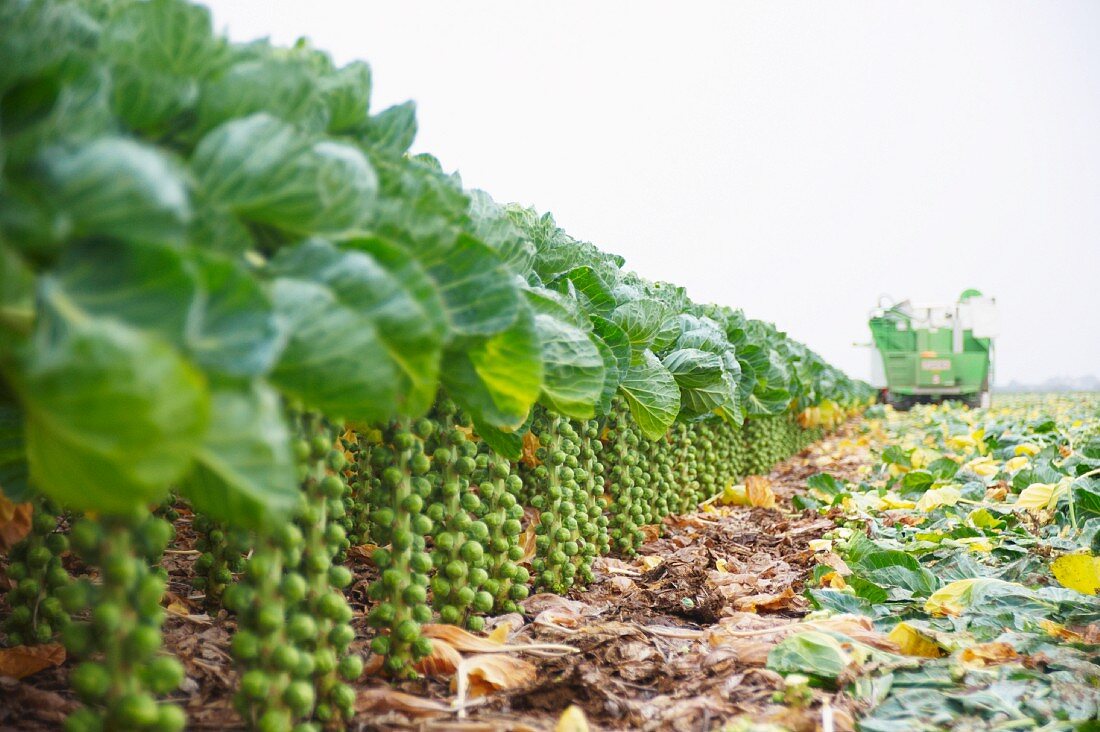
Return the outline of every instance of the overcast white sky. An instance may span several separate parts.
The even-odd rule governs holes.
[[[627,266],[647,277],[686,285],[694,299],[743,307],[750,316],[771,320],[856,376],[869,376],[869,352],[851,343],[870,340],[865,317],[881,292],[923,301],[952,301],[968,286],[996,296],[1001,310],[998,380],[1038,381],[1054,375],[1100,375],[1100,3],[1094,2],[727,2],[700,3],[503,0],[489,1],[214,0],[215,24],[239,41],[267,35],[281,44],[306,36],[341,62],[363,58],[373,66],[375,110],[412,98],[419,106],[420,132],[414,150],[429,152],[501,201],[516,201],[550,211],[571,234],[627,257]]]

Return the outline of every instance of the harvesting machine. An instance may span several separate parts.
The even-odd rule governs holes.
[[[989,406],[994,343],[998,328],[998,321],[995,298],[983,296],[978,290],[967,289],[955,304],[917,304],[906,300],[895,302],[887,296],[880,297],[878,306],[871,312],[869,324],[875,348],[872,354],[872,382],[880,389],[883,400],[903,410],[919,402],[934,402],[952,399],[966,402],[969,406]]]

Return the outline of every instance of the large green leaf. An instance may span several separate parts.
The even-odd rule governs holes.
[[[610,287],[593,267],[587,265],[574,268],[561,275],[552,285],[558,291],[575,297],[582,305],[587,313],[606,317],[611,315],[616,306],[616,302]]]
[[[150,243],[182,244],[190,218],[188,195],[182,172],[159,150],[128,139],[106,137],[73,147],[53,147],[43,153],[39,162],[46,194],[57,213],[57,226],[74,235],[107,235],[126,240]]]
[[[632,346],[628,335],[616,323],[598,315],[591,315],[590,319],[594,331],[614,354],[618,372],[624,375],[629,369],[632,356]]]
[[[195,105],[199,97],[199,80],[221,66],[227,58],[227,48],[224,40],[213,35],[210,12],[207,8],[180,0],[149,0],[145,2],[125,4],[112,13],[104,27],[100,48],[112,63],[112,93],[114,111],[132,128],[150,135],[164,134],[173,119]]]
[[[623,377],[620,388],[641,431],[649,439],[657,439],[663,436],[676,419],[680,406],[680,393],[674,377],[651,351],[646,350],[633,355],[630,368]]]
[[[247,220],[302,234],[342,234],[358,230],[369,218],[377,194],[377,177],[363,154],[350,145],[328,141],[317,142],[287,123],[265,113],[224,123],[206,135],[199,144],[192,159],[192,168],[207,200],[216,202]]]
[[[201,133],[206,133],[224,123],[260,113],[292,123],[301,129],[317,132],[323,131],[328,125],[328,110],[323,101],[322,91],[316,73],[307,59],[293,56],[272,54],[261,58],[243,60],[235,64],[224,73],[204,83],[198,105],[197,129]]]
[[[416,116],[415,102],[409,101],[388,108],[370,118],[366,130],[365,140],[372,146],[390,155],[400,155],[405,153],[413,143],[418,130]]]
[[[656,302],[641,299],[628,302],[618,306],[609,317],[626,332],[636,350],[647,349],[660,330],[663,320],[662,308]]]
[[[274,281],[273,293],[277,312],[287,325],[288,341],[272,374],[272,382],[283,391],[301,400],[307,407],[315,409],[335,419],[343,418],[365,422],[383,421],[397,414],[400,378],[393,361],[389,357],[372,320],[361,312],[356,303],[345,303],[331,289],[319,283],[301,279],[281,278]]]
[[[501,332],[516,320],[520,305],[520,294],[517,282],[493,250],[483,243],[471,237],[463,235],[459,237],[454,246],[441,252],[421,253],[420,259],[435,282],[440,296],[443,300],[450,331],[459,336],[483,336]]]
[[[88,240],[70,246],[53,275],[68,300],[83,312],[96,317],[116,318],[133,327],[155,332],[179,348],[183,346],[191,317],[198,298],[198,282],[181,251],[175,248],[105,240]]]
[[[291,452],[290,434],[278,395],[268,386],[258,382],[243,387],[224,387],[213,390],[211,403],[216,416],[204,437],[193,467],[182,484],[182,489],[197,511],[236,526],[261,529],[273,519],[286,514],[295,506],[299,496],[295,459]]]
[[[114,61],[127,63],[145,69],[183,77],[201,76],[211,72],[225,61],[227,50],[224,40],[215,36],[212,29],[211,13],[208,8],[181,0],[148,0],[141,2],[120,5],[110,16],[104,27],[100,42],[102,52]]]
[[[283,249],[272,263],[272,270],[277,276],[296,277],[323,283],[343,302],[362,316],[371,319],[377,328],[379,337],[395,370],[402,377],[399,390],[402,400],[402,411],[411,415],[420,414],[428,409],[437,392],[444,328],[442,304],[430,279],[402,249],[376,239],[351,242],[359,251],[341,250],[323,240],[312,240],[296,247]]]
[[[578,419],[587,419],[594,416],[596,406],[600,401],[605,379],[604,358],[592,336],[560,317],[543,312],[535,314],[535,327],[538,334],[543,366],[543,386],[539,401],[559,414]],[[608,348],[608,357],[613,356]]]
[[[515,225],[502,208],[497,204],[485,192],[476,190],[470,193],[470,214],[474,234],[482,241],[496,252],[499,258],[509,270],[525,278],[531,271],[535,253],[534,246]]]
[[[529,308],[523,306],[513,324],[506,330],[489,337],[456,342],[445,352],[442,379],[449,395],[478,422],[507,431],[514,431],[524,423],[532,406],[539,397],[543,381],[543,367],[538,334],[535,329],[534,317]]]
[[[116,320],[88,317],[66,302],[53,281],[45,280],[42,301],[50,306],[42,313],[34,345],[23,362],[8,375],[16,387],[26,415],[26,441],[32,481],[38,489],[72,509],[111,513],[122,512],[162,499],[169,488],[189,467],[208,423],[209,397],[201,374],[181,358],[177,351],[159,336],[128,327]]]
[[[34,493],[29,480],[29,468],[27,462],[23,412],[18,406],[5,398],[0,404],[0,492],[10,500],[17,503],[29,500]]]
[[[215,254],[199,252],[193,258],[191,264],[200,285],[199,305],[192,310],[187,332],[186,347],[192,358],[207,371],[231,377],[253,377],[268,373],[274,365],[285,343],[285,334],[276,317],[274,305],[267,289],[236,261]]]
[[[767,664],[768,669],[783,674],[808,674],[823,679],[833,680],[840,676],[853,661],[838,640],[826,633],[811,630],[798,633],[786,638],[771,649],[768,655]]]
[[[66,296],[79,309],[97,317],[115,317],[131,326],[155,332],[182,349],[209,373],[232,377],[247,377],[265,374],[273,365],[284,341],[267,291],[240,264],[211,253],[193,252],[189,259],[181,250],[113,241],[93,240],[70,247],[55,274]]]
[[[10,350],[26,338],[32,328],[35,309],[35,281],[34,276],[26,262],[12,249],[0,240],[0,352]]]
[[[663,364],[674,377],[680,389],[682,415],[686,417],[698,417],[712,412],[729,402],[729,393],[721,356],[694,348],[680,348],[670,353],[662,360]]]
[[[353,61],[326,77],[321,81],[325,105],[328,110],[328,131],[333,134],[337,134],[359,130],[367,123],[372,80],[370,68],[364,61]]]

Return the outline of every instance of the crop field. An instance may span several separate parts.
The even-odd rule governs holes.
[[[0,12],[0,729],[95,731],[234,729],[285,732],[349,729],[663,729],[796,730],[1083,729],[1100,709],[1100,399],[1089,395],[1002,398],[989,411],[948,404],[901,413],[874,403],[876,394],[776,327],[725,304],[696,303],[680,285],[641,278],[620,257],[568,235],[550,215],[472,191],[430,155],[410,153],[417,125],[413,104],[372,109],[370,68],[362,61],[340,66],[309,44],[232,43],[213,31],[209,11],[183,0],[11,0]]]

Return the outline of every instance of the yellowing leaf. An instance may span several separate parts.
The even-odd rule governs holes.
[[[979,598],[985,589],[995,585],[1007,586],[1017,584],[991,578],[967,578],[949,583],[929,596],[924,605],[924,611],[936,616],[950,615],[955,616],[961,615],[974,602],[976,594]]]
[[[758,476],[749,476],[745,481],[746,491],[747,497],[751,506],[765,508],[774,508],[776,504],[775,495],[767,478]]]
[[[663,561],[662,557],[655,555],[642,555],[637,558],[636,562],[644,571],[651,571],[659,566]]]
[[[917,469],[924,468],[938,457],[935,452],[921,447],[917,447],[910,456],[910,461],[913,468]]]
[[[497,643],[504,644],[507,640],[510,633],[513,629],[511,623],[505,622],[501,622],[500,624],[496,625],[488,635],[488,640]]]
[[[955,540],[959,544],[965,545],[969,551],[979,553],[985,553],[992,552],[993,546],[991,542],[985,537],[965,537]]]
[[[1015,446],[1015,454],[1018,456],[1022,455],[1027,456],[1034,456],[1041,450],[1038,446],[1032,443],[1023,443]]]
[[[975,441],[968,435],[953,435],[955,436],[948,437],[946,441],[947,445],[953,449],[960,452],[965,452],[976,446]]]
[[[589,732],[589,726],[584,712],[577,705],[570,705],[562,714],[555,725],[554,732]]]
[[[838,572],[835,571],[824,574],[821,578],[822,586],[827,586],[833,589],[843,589],[847,587],[847,583],[841,575]]]
[[[1070,481],[1063,480],[1056,484],[1034,483],[1030,485],[1021,492],[1013,505],[1018,508],[1022,508],[1034,514],[1043,511],[1053,510],[1060,498],[1067,493]]]
[[[942,654],[940,647],[931,639],[923,635],[916,629],[907,623],[899,622],[888,635],[889,639],[898,645],[902,654],[912,656],[932,658],[939,658]]]
[[[749,506],[749,502],[745,485],[740,484],[736,485],[731,485],[726,487],[718,499],[718,503],[725,505],[730,505]]]
[[[1003,642],[991,642],[976,645],[965,649],[959,654],[959,659],[964,666],[975,667],[982,667],[1017,661],[1021,659],[1020,655],[1011,644]]]
[[[1100,589],[1100,557],[1095,557],[1090,554],[1074,554],[1060,557],[1052,562],[1051,570],[1058,582],[1065,587],[1087,595],[1096,595]]]
[[[916,507],[916,503],[910,500],[904,499],[891,491],[880,497],[884,506],[889,509],[911,509]]]
[[[1004,469],[1009,472],[1016,472],[1026,467],[1029,463],[1029,458],[1024,455],[1019,455],[1008,460],[1005,464]]]
[[[808,541],[808,546],[811,551],[818,552],[827,552],[832,550],[832,541],[828,539],[817,539]]]
[[[961,497],[961,493],[959,489],[953,486],[943,486],[943,487],[927,490],[921,497],[917,503],[916,507],[923,512],[930,512],[942,506],[952,506],[956,504]]]
[[[990,477],[995,475],[1000,471],[998,466],[990,457],[983,457],[973,459],[962,466],[962,470],[969,470],[982,477]]]

